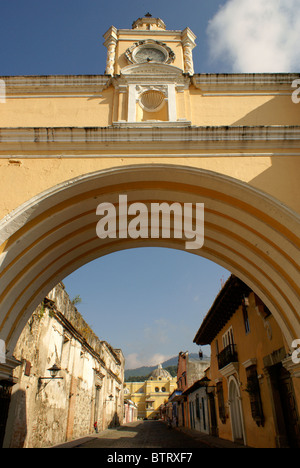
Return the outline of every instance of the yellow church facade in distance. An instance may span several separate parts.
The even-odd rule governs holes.
[[[160,416],[160,406],[166,402],[169,396],[175,389],[177,385],[177,377],[172,377],[170,373],[159,365],[150,375],[148,379],[143,382],[126,382],[124,385],[124,397],[129,399],[137,405],[138,409],[138,419],[158,419]]]

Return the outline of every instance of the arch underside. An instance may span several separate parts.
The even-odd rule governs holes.
[[[238,276],[261,298],[273,314],[283,332],[289,346],[294,338],[300,337],[300,217],[269,196],[237,180],[208,171],[187,167],[157,164],[153,165],[138,165],[112,169],[84,175],[57,186],[28,201],[0,222],[0,338],[5,341],[8,352],[12,354],[16,342],[29,317],[48,292],[63,278],[90,261],[116,251],[139,247],[163,247],[185,250],[185,240],[176,238],[164,239],[130,239],[99,239],[96,234],[96,225],[99,218],[96,214],[96,207],[103,202],[110,202],[117,206],[119,194],[127,194],[129,203],[138,201],[147,204],[154,202],[204,203],[205,223],[204,244],[201,249],[188,251],[217,263]]]

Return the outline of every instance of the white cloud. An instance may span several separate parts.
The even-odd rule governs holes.
[[[167,360],[173,356],[157,353],[145,356],[143,353],[137,354],[139,353],[133,353],[128,355],[127,355],[125,359],[126,363],[125,367],[127,368],[125,369],[133,369],[138,368],[144,366],[156,366],[161,363],[162,363]]]
[[[228,0],[226,4],[222,6],[210,22],[207,31],[209,39],[210,55],[213,61],[219,60],[226,66],[226,72],[246,73],[281,72],[298,72],[300,68],[300,0]]]
[[[138,353],[133,353],[126,356],[126,368],[129,369],[134,369],[140,367],[144,365],[141,361],[138,356]]]
[[[156,353],[148,359],[148,366],[156,366],[159,364],[161,364],[167,360],[170,359],[171,356],[167,355],[163,355],[163,354]]]

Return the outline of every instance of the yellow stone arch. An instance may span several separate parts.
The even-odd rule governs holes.
[[[196,37],[190,29],[167,30],[163,20],[148,15],[133,22],[132,29],[118,29],[113,26],[104,34],[107,58],[105,75],[27,76],[0,77],[5,87],[5,99],[0,106],[0,337],[5,343],[7,368],[3,367],[0,354],[0,376],[11,370],[15,364],[12,358],[14,346],[23,327],[33,311],[52,287],[77,268],[94,259],[115,251],[142,246],[158,246],[179,249],[185,249],[185,241],[178,239],[110,239],[102,241],[96,236],[96,207],[102,202],[117,203],[119,194],[127,194],[129,202],[178,202],[205,203],[205,241],[202,249],[192,252],[218,263],[237,275],[255,291],[269,308],[278,322],[290,347],[294,338],[300,338],[299,308],[300,290],[300,193],[299,189],[300,151],[300,104],[291,99],[300,74],[217,74],[195,73],[192,56]]]
[[[130,202],[139,201],[145,203],[152,201],[205,203],[205,239],[203,248],[192,252],[220,264],[238,276],[254,290],[270,309],[282,330],[288,345],[300,335],[300,235],[300,216],[274,198],[238,180],[211,171],[178,165],[167,164],[144,164],[108,169],[86,174],[60,184],[36,196],[5,217],[0,223],[0,299],[1,307],[0,338],[5,341],[7,352],[11,356],[18,337],[31,314],[51,288],[70,273],[88,262],[112,252],[143,246],[157,246],[184,250],[184,241],[180,239],[99,239],[96,234],[96,206],[102,202],[117,202],[119,193],[127,194]]]

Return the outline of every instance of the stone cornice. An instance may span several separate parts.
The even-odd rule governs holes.
[[[118,36],[122,35],[126,37],[118,37],[119,40],[132,40],[132,38],[134,38],[138,36],[147,36],[151,37],[156,36],[173,36],[181,38],[182,34],[182,30],[175,30],[153,29],[149,30],[143,29],[118,29],[117,32],[118,32]]]
[[[294,377],[300,378],[300,363],[296,362],[298,363],[293,362],[292,358],[291,356],[287,356],[282,362],[283,367],[284,367],[289,371],[293,378]]]
[[[201,142],[205,141],[218,142],[235,141],[239,142],[272,141],[300,141],[300,126],[210,126],[206,127],[188,126],[183,122],[166,122],[148,122],[146,123],[126,124],[120,125],[116,122],[115,126],[105,127],[61,127],[47,128],[43,127],[35,128],[30,127],[18,128],[0,128],[0,142],[2,145],[8,143],[49,143],[100,142],[148,142],[162,141],[171,142],[176,141]]]
[[[22,363],[21,361],[17,360],[12,356],[6,356],[6,362],[4,363],[0,363],[0,382],[3,381],[12,385],[16,383],[17,383],[17,379],[13,374],[13,370],[17,367],[21,365]]]
[[[33,95],[44,94],[48,95],[62,93],[66,94],[81,93],[89,94],[98,93],[110,85],[111,81],[111,77],[107,75],[47,75],[43,76],[2,76],[0,79],[4,81],[6,89],[7,97],[12,95],[29,94]]]
[[[292,82],[300,77],[300,73],[255,73],[253,74],[195,74],[191,79],[193,85],[204,93],[206,93],[247,92],[252,93],[257,92],[264,93],[262,92],[278,93],[287,91],[291,94],[293,90],[292,87]]]
[[[26,94],[33,95],[44,94],[48,95],[60,93],[69,94],[75,93],[88,94],[99,93],[111,84],[111,77],[107,75],[50,75],[40,76],[0,76],[0,80],[5,82],[7,97],[15,95]],[[272,93],[292,92],[292,82],[300,77],[300,73],[284,73],[262,74],[195,74],[187,79],[191,81],[189,82],[203,93],[261,93],[265,92]]]
[[[111,126],[107,127],[79,128],[75,127],[57,128],[0,128],[0,158],[11,158],[80,157],[115,157],[119,155],[138,157],[149,154],[155,157],[182,156],[198,157],[245,156],[300,156],[300,127],[279,126],[261,127],[190,127],[188,122],[161,122],[150,122],[143,125],[136,124]]]

